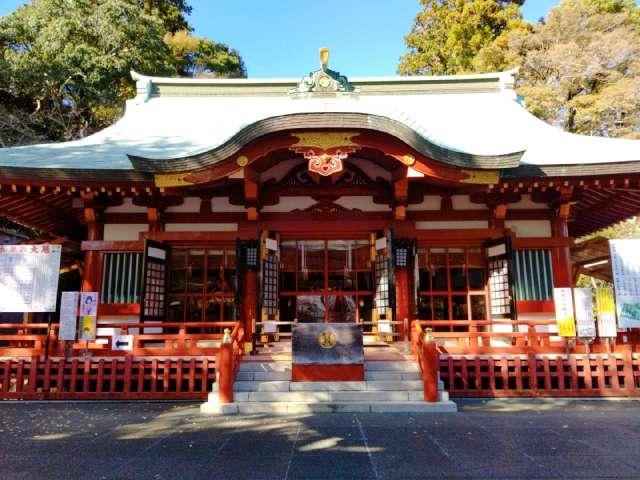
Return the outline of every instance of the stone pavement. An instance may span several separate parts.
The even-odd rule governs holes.
[[[197,403],[0,403],[0,479],[111,479],[302,479],[521,478],[595,478],[640,479],[640,401],[513,401],[460,401],[461,412],[457,414],[327,414],[291,416],[209,417],[199,415]]]

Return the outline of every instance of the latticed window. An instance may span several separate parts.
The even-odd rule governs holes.
[[[101,303],[106,304],[133,304],[140,303],[142,266],[143,262],[142,257],[142,253],[136,252],[115,252],[104,254],[103,267],[101,299]]]
[[[534,250],[516,250],[514,257],[514,279],[516,300],[543,301],[552,299],[553,291],[553,279],[551,257],[550,250],[536,249]]]

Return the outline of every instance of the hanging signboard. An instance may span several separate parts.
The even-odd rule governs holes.
[[[575,337],[576,334],[573,309],[572,292],[572,288],[554,288],[553,293],[557,326],[559,335],[563,337]]]
[[[77,321],[78,307],[80,296],[80,292],[62,292],[60,307],[60,324],[58,336],[59,340],[68,340],[73,341],[76,339],[77,329]]]
[[[0,300],[0,312],[54,312],[56,307],[61,251],[61,245],[42,244],[44,245],[0,245]]]
[[[575,316],[577,327],[577,331],[578,337],[585,338],[596,338],[596,329],[591,292],[591,288],[574,288],[573,290],[575,306]]]
[[[620,328],[640,328],[640,239],[623,239],[621,240],[610,240],[611,259],[618,319]]]
[[[98,292],[81,292],[80,299],[80,326],[78,338],[80,340],[90,341],[96,339],[97,310]]]
[[[596,291],[598,334],[601,337],[605,337],[616,338],[617,332],[615,306],[613,291],[611,288],[598,288]]]

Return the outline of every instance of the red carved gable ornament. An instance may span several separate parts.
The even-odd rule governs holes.
[[[343,160],[347,158],[348,154],[338,151],[334,154],[330,155],[325,153],[320,155],[316,155],[313,150],[304,153],[304,157],[308,160],[308,170],[311,172],[316,173],[322,176],[329,176],[335,173],[343,171]]]

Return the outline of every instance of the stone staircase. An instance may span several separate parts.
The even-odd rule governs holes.
[[[365,381],[317,382],[291,382],[291,361],[245,361],[241,362],[234,387],[234,404],[219,404],[217,391],[210,392],[208,401],[201,406],[202,413],[221,414],[286,414],[352,412],[457,412],[456,404],[450,401],[441,381],[439,385],[439,400],[436,404],[423,402],[423,383],[415,361],[408,360],[376,361],[365,361]]]

